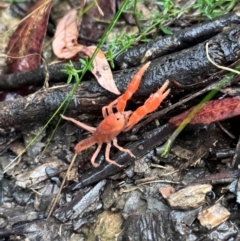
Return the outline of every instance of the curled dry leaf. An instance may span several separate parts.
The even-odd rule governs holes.
[[[77,19],[77,10],[73,9],[60,20],[57,26],[57,27],[52,45],[53,49],[54,52],[57,57],[63,59],[69,59],[73,57],[80,51],[81,51],[84,46],[78,44],[77,40],[78,36]]]
[[[99,49],[98,53],[94,59],[93,62],[93,67],[92,72],[95,77],[100,85],[107,90],[118,95],[120,94],[119,90],[118,90],[116,85],[113,79],[113,75],[112,74],[111,69],[105,56],[103,52]],[[85,48],[81,51],[84,52],[87,56],[91,57],[97,47],[95,46],[90,46]]]
[[[213,122],[222,120],[236,116],[240,114],[240,97],[230,97],[232,98],[227,98],[216,100],[212,100],[206,103],[200,110],[191,120],[189,123],[194,124],[209,124]],[[169,122],[172,125],[179,126],[182,122],[193,110],[193,109],[197,107],[192,107],[192,108],[186,111],[181,114],[170,119]]]
[[[89,57],[92,56],[97,47],[95,46],[86,47],[77,43],[78,33],[77,13],[76,9],[72,10],[59,21],[56,31],[52,46],[53,46],[53,50],[56,56],[63,59],[69,59],[75,56],[80,52],[82,52]],[[101,86],[107,90],[118,95],[121,94],[120,93],[113,79],[113,75],[112,74],[111,69],[103,52],[100,49],[93,62],[93,68],[92,72]]]

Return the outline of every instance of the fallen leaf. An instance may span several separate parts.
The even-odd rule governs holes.
[[[164,199],[165,197],[165,199],[169,197],[174,193],[177,191],[173,188],[173,187],[169,185],[170,186],[164,186],[159,188],[159,191],[163,197]]]
[[[116,85],[113,79],[113,75],[112,74],[111,69],[105,56],[103,52],[99,49],[99,50],[96,56],[93,61],[93,67],[92,72],[95,77],[100,85],[107,90],[118,95],[120,94],[119,90],[118,90]],[[91,57],[97,47],[95,46],[88,46],[90,47],[86,47],[80,51],[84,53],[88,56]]]
[[[189,123],[194,124],[210,124],[210,123],[230,118],[236,116],[240,114],[240,97],[230,97],[232,98],[227,98],[216,100],[212,100],[206,103],[194,117],[193,117]],[[193,109],[197,107],[195,106],[179,115],[174,117],[169,120],[169,124],[177,126],[179,126],[182,122],[193,110]]]
[[[78,30],[77,25],[78,27],[77,18],[77,11],[78,10],[74,9],[70,11],[58,22],[58,23],[55,34],[54,39],[52,44],[53,50],[55,54],[58,58],[65,59],[69,59],[75,56],[84,46],[78,44],[77,40],[78,36]]]
[[[46,33],[46,29],[50,12],[52,5],[52,1],[48,0],[39,0],[28,10],[27,15],[28,17],[23,20],[19,25],[11,37],[7,49],[7,53],[8,57],[6,62],[6,66],[5,73],[12,73],[23,72],[38,68],[40,64],[41,58],[41,50],[44,38]]]
[[[53,50],[55,54],[58,58],[67,59],[73,58],[75,56],[80,52],[81,52],[90,57],[92,56],[97,47],[95,46],[86,47],[81,45],[77,42],[78,37],[78,33],[77,10],[72,10],[59,21],[56,31],[52,46],[53,46]],[[93,61],[93,67],[92,72],[95,77],[100,85],[107,90],[118,95],[120,94],[119,90],[118,90],[113,78],[112,72],[107,60],[103,52],[100,49]]]

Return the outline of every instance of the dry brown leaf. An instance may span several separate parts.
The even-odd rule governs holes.
[[[95,77],[100,85],[107,90],[118,95],[120,94],[119,90],[118,90],[116,85],[113,79],[113,76],[110,67],[106,58],[103,52],[99,49],[99,50],[96,56],[93,61],[93,67],[92,72]],[[95,46],[90,46],[85,48],[80,51],[84,53],[88,56],[91,57],[97,47]]]
[[[41,59],[41,50],[44,37],[45,37],[48,20],[52,4],[52,1],[48,0],[39,0],[34,3],[27,13],[27,17],[20,23],[15,31],[11,37],[8,46],[7,55],[8,55],[5,73],[9,74],[14,73],[28,71],[39,67]]]
[[[59,21],[56,31],[52,46],[53,46],[53,50],[55,54],[58,58],[67,59],[74,57],[77,53],[82,52],[89,57],[91,57],[96,49],[96,46],[85,47],[85,46],[78,44],[77,40],[78,36],[77,17],[77,10],[72,10]],[[112,72],[107,60],[103,52],[99,49],[98,53],[94,59],[93,64],[93,68],[92,72],[101,86],[107,90],[118,95],[120,94],[119,90],[118,90],[113,78]]]
[[[65,59],[69,59],[75,56],[83,47],[83,46],[78,44],[77,40],[78,36],[77,19],[77,10],[73,9],[60,20],[57,26],[53,42],[52,44],[53,50],[55,54],[58,58]]]

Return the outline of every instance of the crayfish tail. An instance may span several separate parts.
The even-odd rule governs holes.
[[[95,144],[96,144],[96,142],[93,137],[94,136],[90,136],[90,137],[85,139],[81,141],[76,145],[74,149],[75,149],[75,153],[78,154],[84,150],[87,149]]]

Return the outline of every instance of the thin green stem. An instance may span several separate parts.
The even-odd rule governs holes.
[[[134,38],[134,37],[128,41],[129,42],[122,47],[124,48],[122,48],[114,54],[112,55],[113,59],[120,54],[130,47],[135,43],[139,42],[142,39],[153,29],[157,26],[161,26],[165,20],[166,16],[162,15],[163,16],[159,16],[158,18],[153,24],[143,31],[141,33],[138,37]],[[173,18],[179,15],[179,14],[184,12],[192,8],[193,5],[191,5],[185,8],[180,10],[175,10],[173,13],[169,13],[168,15],[168,19],[171,18]]]

